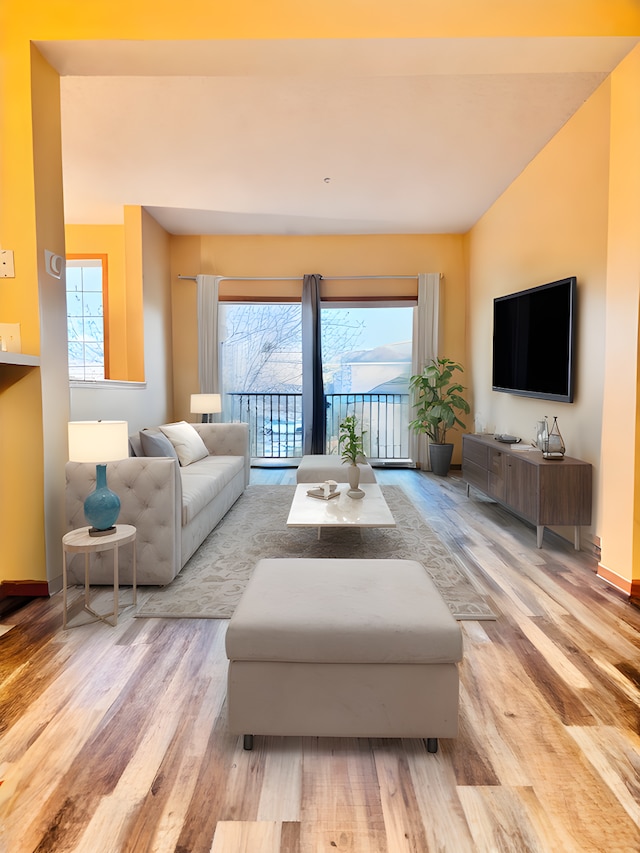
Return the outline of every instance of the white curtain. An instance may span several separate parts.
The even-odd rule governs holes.
[[[196,276],[197,286],[198,342],[199,393],[221,393],[220,384],[218,317],[219,284],[222,276],[206,275]]]
[[[420,273],[418,277],[418,303],[413,313],[412,375],[421,373],[424,366],[432,360],[438,357],[440,283],[441,277],[440,273]],[[428,442],[426,436],[416,433],[412,430],[410,434],[410,454],[417,467],[429,471]],[[410,406],[410,419],[413,420],[413,408]]]

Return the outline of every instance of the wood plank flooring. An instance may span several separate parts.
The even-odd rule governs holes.
[[[444,478],[406,470],[381,470],[380,483],[401,485],[464,563],[474,583],[500,616],[495,622],[461,622],[464,637],[459,738],[441,741],[439,753],[430,755],[420,740],[399,740],[256,737],[254,751],[244,752],[240,738],[227,735],[225,717],[225,620],[136,619],[126,610],[115,628],[98,622],[62,631],[61,595],[33,602],[1,620],[12,629],[0,635],[0,853],[84,851],[88,853],[314,853],[342,851],[353,853],[495,853],[639,852],[640,841],[640,611],[595,576],[595,560],[545,531],[543,550],[535,548],[535,531],[475,492],[470,499],[456,473]],[[290,469],[253,469],[252,483],[292,483],[296,473]]]

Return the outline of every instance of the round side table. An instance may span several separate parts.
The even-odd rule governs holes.
[[[119,606],[118,552],[121,545],[132,543],[133,549],[132,577],[133,607],[137,602],[136,575],[136,527],[129,525],[124,524],[115,526],[115,532],[101,536],[89,536],[89,527],[79,528],[71,531],[64,535],[62,540],[63,550],[63,628],[67,628],[67,554],[84,553],[85,557],[84,601],[83,609],[99,619],[113,626],[117,625]],[[101,614],[90,607],[89,564],[91,553],[113,550],[113,584],[114,608],[113,613]]]

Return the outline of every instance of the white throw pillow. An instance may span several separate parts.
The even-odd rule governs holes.
[[[167,437],[174,447],[178,457],[180,466],[186,466],[209,455],[206,447],[201,437],[191,424],[183,421],[175,423],[159,426],[161,432]]]

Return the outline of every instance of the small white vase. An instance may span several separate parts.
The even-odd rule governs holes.
[[[350,488],[347,493],[348,496],[353,499],[363,499],[365,492],[359,488],[360,474],[360,469],[357,464],[351,463],[348,468],[348,480]]]
[[[360,478],[360,469],[358,465],[352,462],[348,467],[348,479],[349,485],[351,490],[358,490],[359,486]]]

